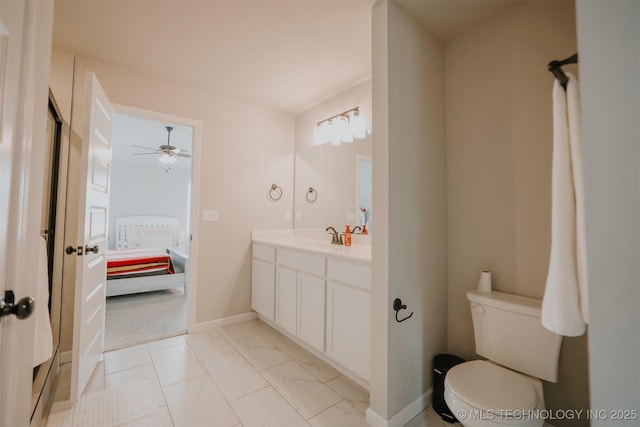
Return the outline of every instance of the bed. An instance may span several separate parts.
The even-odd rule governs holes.
[[[183,228],[178,218],[158,216],[133,216],[116,218],[115,249],[107,251],[107,286],[106,297],[155,291],[176,288],[185,288],[185,270],[188,258],[184,249],[187,246]]]

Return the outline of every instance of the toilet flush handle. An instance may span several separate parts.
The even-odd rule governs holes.
[[[477,304],[479,305],[474,305],[472,306],[472,310],[476,313],[481,315],[485,313],[486,310],[485,310],[484,306]]]

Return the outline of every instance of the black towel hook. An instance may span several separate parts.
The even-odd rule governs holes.
[[[396,298],[393,303],[393,309],[396,311],[395,316],[397,322],[399,323],[404,321],[412,317],[413,313],[412,311],[407,317],[406,317],[402,319],[398,319],[398,315],[399,311],[407,308],[407,306],[403,304],[402,303],[401,299],[397,298]]]

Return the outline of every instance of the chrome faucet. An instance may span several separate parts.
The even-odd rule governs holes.
[[[355,226],[352,231],[352,233],[354,233],[355,234],[357,230],[361,230],[360,231],[363,229],[359,226]]]
[[[337,231],[333,227],[329,226],[324,230],[330,232],[332,235],[332,239],[331,244],[341,245],[343,244],[341,235],[339,235]]]

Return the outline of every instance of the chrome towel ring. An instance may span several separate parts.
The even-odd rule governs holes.
[[[279,201],[283,194],[283,192],[282,188],[275,184],[273,184],[268,192],[268,196],[270,200],[275,201]]]
[[[309,187],[309,188],[306,194],[306,200],[311,203],[314,203],[317,199],[318,195],[316,190],[312,187]]]

